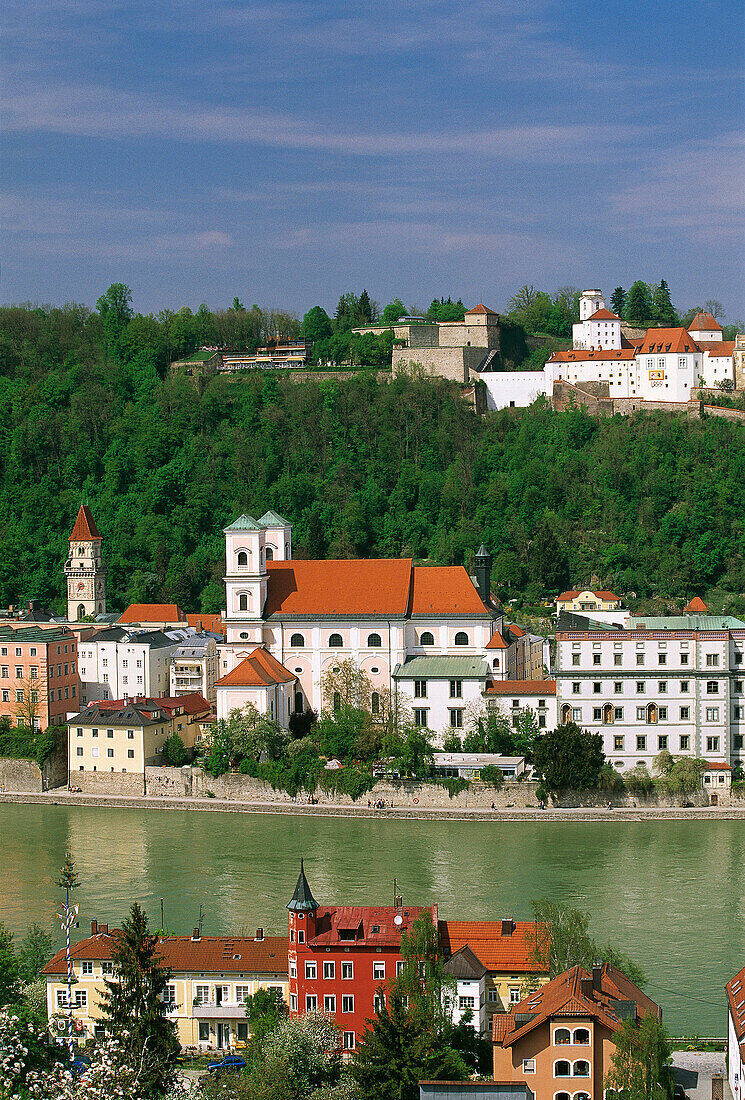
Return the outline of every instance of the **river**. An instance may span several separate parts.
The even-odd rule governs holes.
[[[395,876],[406,902],[438,905],[441,917],[465,919],[529,918],[531,899],[546,896],[589,911],[594,936],[617,944],[645,969],[649,993],[663,1006],[665,1021],[673,1034],[725,1035],[724,983],[745,963],[745,823],[737,821],[487,822],[333,818],[178,811],[0,804],[3,855],[0,919],[19,935],[34,920],[53,930],[60,893],[54,884],[68,844],[79,869],[80,936],[85,935],[92,917],[116,925],[136,899],[146,907],[153,927],[160,926],[160,898],[164,899],[166,926],[181,934],[192,931],[203,905],[205,934],[253,933],[258,925],[275,934],[286,931],[286,904],[292,894],[302,854],[311,887],[320,903],[391,904]]]

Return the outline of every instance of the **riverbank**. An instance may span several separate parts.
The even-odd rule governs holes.
[[[210,798],[77,794],[61,790],[45,792],[0,792],[0,804],[29,804],[134,809],[138,810],[149,809],[267,815],[283,815],[338,818],[382,818],[422,820],[519,821],[570,821],[575,822],[673,820],[745,820],[745,805],[684,807],[674,806],[643,806],[608,808],[595,806],[581,807],[549,807],[545,809],[505,808],[493,809],[457,807],[421,808],[414,806],[386,806],[380,809],[362,804],[336,805],[295,802],[284,803]]]

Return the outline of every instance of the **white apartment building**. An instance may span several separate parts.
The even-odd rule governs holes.
[[[197,693],[214,705],[216,701],[216,684],[218,676],[218,662],[217,639],[211,634],[203,632],[191,635],[172,652],[170,666],[170,694],[175,697]]]
[[[81,685],[81,706],[99,700],[165,696],[169,694],[171,656],[181,643],[184,632],[172,632],[132,630],[117,626],[97,632],[86,639],[81,633],[78,662]]]
[[[457,1026],[470,1011],[471,1017],[471,1024],[478,1035],[485,1036],[487,1032],[487,995],[486,988],[489,972],[470,947],[466,944],[447,959],[443,967],[444,973],[455,983],[455,989],[444,994],[453,1024]]]
[[[671,617],[637,617],[625,629],[587,621],[587,629],[564,629],[558,623],[556,669],[558,722],[574,721],[585,729],[602,734],[606,758],[622,771],[640,762],[650,766],[661,749],[732,766],[745,759],[742,740],[745,733],[745,622],[730,617],[707,614],[685,614]]]

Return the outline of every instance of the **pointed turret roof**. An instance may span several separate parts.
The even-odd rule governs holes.
[[[491,556],[486,548],[483,541],[479,549],[476,553],[476,558],[487,558]]]
[[[475,314],[480,315],[491,315],[496,316],[495,312],[487,307],[481,302],[471,309],[464,312],[466,316]]]
[[[87,504],[81,504],[77,516],[69,541],[102,540],[94,520],[90,509]]]
[[[291,525],[275,512],[271,510],[267,510],[260,518],[258,522],[262,527],[287,527]]]
[[[706,614],[710,613],[710,609],[700,597],[696,596],[689,602],[683,610],[683,614]]]
[[[253,517],[248,514],[242,514],[232,523],[228,527],[224,529],[224,533],[231,531],[254,530],[260,530],[261,526]]]
[[[318,910],[319,906],[312,894],[304,872],[303,858],[301,864],[300,872],[296,887],[291,901],[287,904],[287,909],[291,911],[309,912]]]

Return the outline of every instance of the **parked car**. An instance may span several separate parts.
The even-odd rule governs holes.
[[[239,1055],[227,1055],[220,1061],[210,1062],[207,1067],[207,1071],[219,1077],[222,1073],[239,1072],[247,1066],[246,1059]]]

